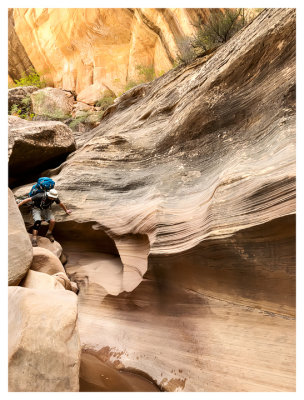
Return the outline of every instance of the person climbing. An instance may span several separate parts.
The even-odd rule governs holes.
[[[71,214],[71,210],[68,210],[65,205],[61,202],[55,189],[51,189],[50,191],[43,193],[39,193],[21,201],[18,205],[18,207],[31,201],[33,202],[32,215],[33,215],[34,223],[32,242],[33,247],[38,247],[37,240],[38,231],[42,221],[42,218],[49,223],[48,230],[46,236],[51,242],[54,242],[54,237],[52,233],[55,223],[55,219],[51,209],[51,206],[54,202],[60,206],[67,214]]]

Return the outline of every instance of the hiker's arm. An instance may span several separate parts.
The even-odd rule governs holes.
[[[67,214],[71,214],[72,211],[67,209],[63,203],[61,202],[60,201],[59,205]]]
[[[19,207],[24,204],[29,202],[33,199],[31,197],[23,200],[19,203],[16,204],[18,204],[18,208]]]

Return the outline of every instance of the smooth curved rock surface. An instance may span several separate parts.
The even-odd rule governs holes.
[[[13,286],[9,288],[9,314],[8,323],[9,333],[8,354],[9,358],[8,377],[8,391],[13,392],[79,392],[80,344],[77,323],[77,297],[74,293],[63,290],[57,290],[33,289]]]
[[[134,265],[138,249],[120,245],[120,239],[130,236],[149,239],[149,246],[140,244],[140,256],[135,266],[144,274],[134,286],[117,294],[109,294],[104,288],[118,277],[109,271],[105,282],[80,284],[79,323],[82,348],[94,354],[113,369],[124,370],[135,368],[150,375],[162,390],[173,391],[295,391],[295,74],[295,9],[270,9],[261,13],[251,24],[213,54],[186,67],[173,70],[150,84],[137,87],[128,92],[106,111],[99,127],[87,134],[83,145],[53,175],[60,195],[73,211],[68,223],[88,226],[86,234],[95,230],[104,231],[116,244],[115,254],[119,253],[125,271],[130,259]],[[57,222],[56,229],[67,227],[64,217],[56,213]],[[107,253],[105,242],[99,242],[99,252]],[[59,239],[64,249],[70,232]],[[143,260],[142,254],[148,254],[146,274]]]
[[[8,285],[18,285],[29,269],[33,258],[32,246],[27,233],[22,216],[16,202],[14,195],[10,189],[8,189]]]
[[[67,290],[70,290],[74,292],[76,291],[72,289],[71,283],[65,272],[58,272],[52,275],[57,281],[58,282]]]
[[[39,247],[33,247],[33,260],[31,265],[31,269],[35,271],[43,272],[51,275],[55,274],[59,272],[61,273],[65,273],[64,268],[58,257],[57,257],[49,250],[45,248]]]
[[[57,280],[56,277],[45,273],[32,270],[29,270],[26,276],[23,281],[22,280],[21,286],[27,288],[45,290],[53,289],[57,289],[64,290],[65,289],[64,285]]]
[[[62,254],[62,247],[58,241],[57,243],[56,239],[54,242],[50,242],[50,240],[45,237],[41,236],[38,235],[37,238],[38,247],[46,249],[50,251],[58,258],[60,258]],[[32,234],[29,234],[30,241],[32,238]]]

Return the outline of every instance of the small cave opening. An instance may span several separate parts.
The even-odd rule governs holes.
[[[60,166],[64,162],[65,162],[70,153],[64,153],[50,159],[38,165],[33,164],[33,167],[24,167],[24,163],[20,162],[16,157],[15,154],[12,154],[9,161],[8,170],[8,185],[11,189],[37,181],[40,176],[45,176],[43,171],[47,171],[55,168]]]

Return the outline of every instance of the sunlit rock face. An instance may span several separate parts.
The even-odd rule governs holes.
[[[27,54],[37,71],[46,76],[48,82],[56,87],[76,91],[79,100],[90,103],[99,99],[103,91],[110,89],[118,94],[125,85],[127,80],[139,79],[139,72],[136,66],[153,66],[157,75],[165,72],[172,67],[178,48],[178,44],[181,38],[186,35],[191,35],[194,31],[193,23],[197,20],[199,15],[203,16],[209,12],[205,9],[178,9],[86,8],[79,9],[67,8],[48,9],[20,8],[14,10],[15,31]]]
[[[35,288],[15,286],[10,286],[8,292],[8,302],[9,306],[8,315],[8,391],[13,392],[79,392],[80,344],[77,323],[77,296],[70,291],[62,290],[48,285]]]
[[[18,285],[26,274],[30,267],[32,262],[33,256],[32,246],[27,234],[22,217],[19,210],[12,192],[9,188],[8,193],[8,285]]]
[[[8,59],[9,79],[11,83],[16,79],[20,79],[21,75],[25,72],[29,72],[34,67],[28,56],[28,55],[15,30],[15,24],[13,14],[13,9],[8,9],[8,51],[9,55]]]
[[[295,48],[295,11],[291,9],[273,9],[264,11],[246,28],[208,58],[200,59],[184,68],[175,69],[150,84],[140,86],[125,94],[105,113],[100,125],[85,135],[82,146],[60,167],[50,172],[62,199],[73,212],[70,217],[56,211],[57,226],[54,234],[66,253],[77,254],[65,266],[79,286],[79,330],[83,351],[98,358],[104,366],[104,379],[112,377],[107,370],[137,371],[150,377],[160,390],[175,391],[295,391]],[[26,186],[13,191],[18,195],[26,191]],[[84,370],[82,379],[89,379]]]

